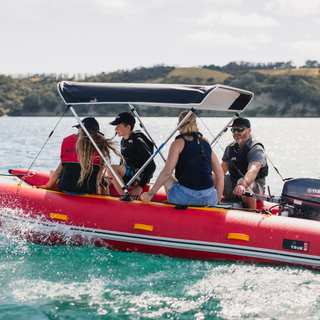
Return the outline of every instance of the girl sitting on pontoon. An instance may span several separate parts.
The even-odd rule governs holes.
[[[159,189],[164,185],[169,203],[191,206],[213,206],[220,202],[224,185],[224,175],[220,164],[210,145],[207,140],[203,138],[196,124],[196,116],[193,113],[179,129],[180,134],[172,144],[170,148],[167,161],[164,167],[153,186],[148,192],[142,194],[140,197],[144,202],[149,202]],[[184,119],[189,111],[183,111],[179,117],[179,123]],[[212,171],[216,177],[216,189],[213,182]],[[175,168],[175,176],[172,175]]]
[[[61,161],[57,169],[53,172],[49,181],[46,186],[53,189],[57,183],[57,188],[68,192],[79,193],[94,193],[109,194],[109,189],[108,184],[105,180],[104,176],[106,165],[95,149],[95,147],[79,124],[74,126],[78,129],[78,133],[68,136],[63,140],[61,148]],[[99,131],[99,124],[95,118],[89,117],[82,120],[82,123],[89,133],[92,138],[103,154],[107,161],[111,162],[111,157],[110,150],[122,158],[121,154],[114,147],[110,139],[106,139],[103,134]]]

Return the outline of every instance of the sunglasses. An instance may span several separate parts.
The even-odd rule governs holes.
[[[247,127],[241,127],[237,128],[231,128],[231,132],[233,133],[238,132],[240,133],[247,129]]]

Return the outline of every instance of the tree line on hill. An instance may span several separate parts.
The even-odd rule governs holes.
[[[224,84],[254,92],[255,96],[268,98],[269,104],[263,106],[256,103],[254,108],[249,108],[243,113],[249,116],[320,116],[320,76],[295,75],[290,73],[290,69],[294,67],[290,61],[264,64],[257,64],[246,62],[232,62],[222,67],[211,65],[201,67],[203,68],[227,73],[232,76],[225,79]],[[56,89],[57,82],[63,80],[74,81],[75,79],[56,78],[51,75],[42,77],[14,78],[10,76],[0,75],[0,115],[17,116],[39,115],[48,116],[59,116],[65,110],[65,106]],[[172,83],[179,84],[195,84],[204,85],[215,84],[214,78],[203,79],[198,77],[168,76],[176,67],[158,65],[150,68],[136,68],[130,71],[126,70],[120,70],[107,74],[103,72],[100,74],[75,81],[98,82],[121,82],[125,83],[142,82]],[[119,105],[93,105],[77,106],[77,112],[82,116],[88,115],[113,116],[120,109]],[[155,108],[150,108],[142,106],[137,106],[138,112],[144,116],[176,116],[180,110],[159,107]],[[319,68],[319,62],[312,60],[306,60],[305,68]],[[287,69],[287,73],[281,75],[270,73],[259,72],[259,70],[278,70]],[[214,112],[202,111],[203,115],[214,116],[219,115]]]
[[[206,66],[206,65],[202,67],[207,69],[220,71],[231,72],[229,71],[261,70],[288,69],[295,68],[297,67],[293,65],[292,61],[284,62],[257,63],[248,62],[242,61],[238,61],[240,62],[231,62],[223,67],[212,65]],[[320,66],[319,62],[315,60],[306,60],[304,65],[298,68],[319,68]]]

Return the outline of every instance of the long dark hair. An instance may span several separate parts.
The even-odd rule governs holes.
[[[95,154],[95,148],[89,138],[84,131],[81,129],[79,130],[78,139],[76,144],[76,148],[78,152],[78,158],[81,168],[81,173],[78,181],[78,185],[82,185],[85,179],[91,176],[93,171],[93,162]],[[113,146],[118,142],[113,142],[95,131],[87,129],[90,135],[93,139],[98,147],[101,151],[105,159],[110,163],[111,159],[110,150],[111,150],[123,160],[121,153]],[[99,155],[99,171],[98,171],[96,184],[98,189],[99,185],[102,183],[104,174],[106,169],[106,165],[102,158]]]

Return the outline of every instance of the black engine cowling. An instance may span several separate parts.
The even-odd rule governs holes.
[[[305,219],[320,220],[320,179],[306,178],[299,178],[286,181],[283,187],[281,198],[283,203],[279,210],[279,214],[287,216],[305,218]]]

